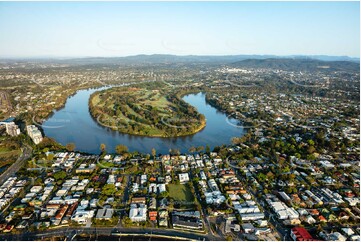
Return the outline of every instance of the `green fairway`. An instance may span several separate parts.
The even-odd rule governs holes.
[[[170,97],[166,90],[122,87],[117,87],[94,93],[91,97],[89,103],[90,111],[93,117],[102,125],[124,133],[158,137],[173,137],[194,134],[206,126],[204,115],[198,113],[196,109],[185,102],[181,99]]]

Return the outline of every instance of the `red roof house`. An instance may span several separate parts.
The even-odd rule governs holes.
[[[295,227],[291,229],[291,233],[290,235],[293,239],[295,241],[314,241],[314,239],[306,229],[302,227]]]

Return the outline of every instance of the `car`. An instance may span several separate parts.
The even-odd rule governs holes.
[[[118,229],[113,229],[111,232],[112,235],[117,235],[121,234],[121,231]]]

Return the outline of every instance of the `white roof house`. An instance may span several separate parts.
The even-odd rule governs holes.
[[[90,200],[90,204],[89,202],[91,208],[96,208],[98,204],[98,199],[94,198]]]
[[[166,190],[166,185],[164,184],[159,184],[157,185],[159,193],[165,192]]]
[[[131,207],[129,214],[129,218],[134,222],[139,222],[146,221],[147,212],[147,208],[146,205],[142,204],[136,205],[138,204],[132,204]]]
[[[56,192],[56,196],[59,197],[66,195],[68,191],[68,188],[64,188],[63,186],[63,188],[59,190]]]
[[[201,160],[196,160],[196,163],[199,168],[203,168],[204,166],[203,161]]]
[[[30,190],[30,192],[35,193],[37,193],[41,191],[42,190],[42,186],[33,186]]]
[[[177,176],[179,176],[179,180],[181,184],[183,184],[189,181],[189,177],[188,173],[181,173]]]
[[[343,233],[347,235],[347,236],[351,236],[351,235],[355,234],[353,230],[350,228],[344,227],[346,228],[343,228],[341,229]]]
[[[139,188],[139,187],[138,183],[133,183],[132,192],[134,193],[138,192]]]
[[[203,170],[200,171],[200,176],[202,180],[207,180],[207,178]]]
[[[103,209],[98,209],[98,211],[96,217],[97,219],[110,220],[112,217],[114,213],[114,210],[113,209],[105,208],[101,208]]]
[[[257,223],[259,227],[266,227],[268,225],[268,221],[266,220],[257,220],[256,223]]]
[[[141,174],[141,183],[142,185],[147,182],[147,175],[143,174],[142,176]]]
[[[114,184],[115,182],[115,176],[113,175],[109,175],[107,182],[107,184]]]
[[[155,183],[150,183],[149,187],[148,191],[149,189],[149,193],[156,193],[157,191],[157,184]]]
[[[108,154],[104,156],[104,160],[109,160],[113,157],[112,156]]]
[[[88,219],[91,219],[94,215],[95,211],[93,210],[86,211],[84,210],[76,210],[76,211],[71,218],[71,220],[76,222],[82,224],[86,223]]]
[[[348,239],[340,233],[339,232],[335,232],[331,234],[330,235],[330,240],[339,241],[345,241]]]

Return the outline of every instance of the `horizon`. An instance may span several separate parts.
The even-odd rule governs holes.
[[[5,33],[0,40],[0,59],[67,58],[91,58],[124,57],[139,55],[216,56],[245,55],[306,56],[344,56],[360,59],[360,3],[356,2],[195,2],[30,2],[0,2],[0,32]]]
[[[65,60],[78,59],[105,58],[103,59],[110,58],[108,59],[115,58],[124,58],[144,56],[164,56],[187,57],[241,57],[250,56],[250,60],[253,57],[265,57],[259,59],[270,59],[274,58],[281,59],[293,59],[297,58],[300,59],[305,58],[316,59],[320,57],[341,58],[346,58],[352,60],[359,60],[360,62],[360,57],[349,56],[345,55],[322,55],[312,54],[308,55],[302,54],[278,55],[268,54],[233,54],[225,55],[221,54],[217,55],[201,55],[189,54],[185,55],[171,54],[161,54],[156,53],[152,54],[138,54],[122,56],[42,56],[20,57],[4,57],[0,56],[0,60],[34,60],[38,59],[47,60]]]

